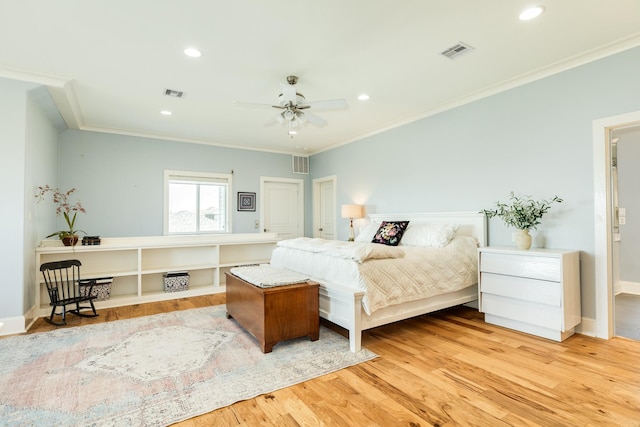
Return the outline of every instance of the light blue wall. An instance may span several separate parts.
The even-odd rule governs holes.
[[[233,169],[233,233],[250,233],[259,231],[255,226],[255,221],[259,219],[259,205],[255,212],[237,212],[236,207],[238,191],[256,193],[258,206],[260,202],[259,188],[261,176],[289,178],[301,178],[291,172],[291,156],[287,155],[162,140],[66,129],[60,136],[60,185],[62,189],[76,187],[78,196],[87,212],[78,216],[78,227],[89,234],[107,237],[146,236],[163,235],[163,212],[164,170],[179,170],[218,173],[230,173]]]
[[[0,285],[0,319],[15,318],[23,316],[34,303],[33,283],[35,259],[35,240],[33,234],[36,208],[30,177],[38,160],[55,153],[55,149],[47,150],[45,145],[55,143],[57,137],[48,120],[29,95],[29,91],[36,89],[37,85],[0,78],[0,115],[2,122],[0,129],[0,179],[3,183],[2,198],[2,209],[0,209],[0,224],[2,224],[2,236],[8,244],[2,244],[0,251],[0,269],[3,273],[2,285]],[[42,169],[37,174],[47,174]]]
[[[3,284],[0,288],[0,317],[10,317],[23,315],[23,291],[24,275],[23,271],[24,235],[24,184],[25,164],[26,90],[29,86],[21,83],[0,79],[0,90],[3,100],[0,104],[0,117],[2,117],[2,126],[0,126],[0,145],[2,153],[0,157],[0,180],[4,183],[2,193],[3,204],[6,208],[0,210],[0,216],[3,232],[3,238],[12,243],[0,245],[0,270],[4,271]]]
[[[536,236],[536,244],[581,250],[583,316],[595,318],[592,120],[640,110],[640,47],[621,53],[323,153],[312,156],[307,191],[306,233],[311,234],[310,179],[337,175],[337,206],[354,201],[365,204],[368,213],[466,210],[473,211],[489,207],[513,190],[539,197],[562,196],[566,202],[553,207]],[[40,122],[38,111],[29,113],[25,93],[34,86],[0,79],[0,109],[4,122],[0,130],[1,155],[0,176],[15,185],[7,187],[4,200],[9,207],[0,213],[7,241],[16,241],[16,246],[3,248],[0,267],[7,272],[4,283],[26,283],[24,275],[34,248],[24,246],[35,234],[38,241],[51,231],[52,221],[42,205],[33,206],[30,201],[35,186],[52,182],[58,168],[57,183],[61,188],[76,187],[88,213],[79,217],[79,226],[91,234],[106,236],[135,236],[162,234],[162,185],[164,169],[234,173],[234,191],[259,191],[259,176],[302,178],[291,173],[291,157],[284,155],[73,130],[64,131],[58,138],[59,151],[51,151],[51,130],[45,126],[27,136],[27,121]],[[0,317],[24,314],[26,287],[0,286]],[[511,245],[511,232],[498,220],[490,220],[489,243]],[[259,214],[234,211],[234,232],[253,232]],[[346,239],[348,223],[341,219],[337,238]],[[34,220],[33,226],[24,223]]]
[[[557,194],[566,201],[554,206],[535,235],[535,243],[540,246],[581,250],[581,261],[583,316],[595,318],[593,152],[592,121],[597,119],[640,110],[640,47],[577,68],[521,86],[401,127],[313,156],[310,161],[312,179],[337,174],[337,204],[363,203],[368,213],[442,211],[474,211],[493,207],[495,201],[504,200],[511,190],[539,198],[547,198]],[[494,245],[513,245],[510,232],[498,218],[489,222],[489,244]],[[338,238],[346,239],[349,224],[344,219],[338,227]],[[425,81],[425,85],[447,83]]]
[[[25,312],[35,304],[35,290],[36,270],[34,249],[41,243],[41,234],[55,226],[54,206],[50,203],[38,203],[35,197],[37,187],[46,183],[53,185],[57,182],[58,172],[57,166],[58,144],[58,131],[64,125],[59,117],[57,122],[52,120],[51,115],[57,112],[46,88],[41,86],[30,90],[27,95],[27,124],[25,138],[26,142],[25,185],[25,212],[24,239],[25,243],[24,266],[25,287],[24,292],[24,308]]]

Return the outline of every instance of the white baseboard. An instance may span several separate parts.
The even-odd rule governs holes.
[[[575,327],[575,332],[584,335],[594,337],[596,336],[596,319],[587,318],[583,317],[581,323]]]
[[[18,334],[26,332],[25,325],[25,316],[16,316],[18,317],[0,318],[0,325],[2,325],[0,328],[0,336],[11,335]]]
[[[617,295],[623,293],[636,295],[640,295],[640,283],[637,282],[621,281],[616,284],[614,293]]]

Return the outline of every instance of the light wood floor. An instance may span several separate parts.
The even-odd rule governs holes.
[[[577,335],[558,343],[483,323],[483,314],[472,309],[460,307],[373,329],[363,335],[363,345],[380,356],[374,360],[243,402],[176,424],[183,427],[220,426],[561,426],[640,426],[640,342],[617,338],[608,341]],[[163,312],[224,303],[224,294],[102,310],[99,318],[87,319],[69,316],[70,326],[121,319]],[[39,319],[29,333],[50,330],[52,326]]]

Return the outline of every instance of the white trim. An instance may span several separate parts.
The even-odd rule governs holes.
[[[312,184],[312,212],[313,216],[312,221],[312,237],[319,237],[317,231],[320,224],[320,211],[321,207],[320,192],[321,184],[327,182],[333,182],[333,198],[334,212],[337,212],[337,202],[336,198],[337,178],[336,174],[326,177],[313,179]],[[337,239],[337,217],[335,214],[333,219],[334,231],[334,238]]]
[[[622,294],[623,293],[625,294],[640,295],[640,283],[636,282],[623,281],[619,281],[614,287],[614,295]]]
[[[575,327],[575,332],[587,336],[596,337],[596,321],[595,319],[583,317],[581,323]]]
[[[0,318],[0,336],[11,335],[18,334],[26,332],[25,325],[25,316],[16,316],[18,317]]]
[[[595,326],[595,337],[608,339],[614,336],[613,295],[612,243],[611,226],[612,217],[611,210],[611,204],[610,173],[611,169],[610,148],[610,134],[613,129],[640,124],[640,111],[595,120],[593,124],[594,209],[595,245],[594,263],[595,267],[594,277],[595,285],[595,309],[596,313]]]

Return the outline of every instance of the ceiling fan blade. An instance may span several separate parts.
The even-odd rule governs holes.
[[[295,85],[285,84],[281,84],[282,96],[282,104],[286,104],[290,102],[294,105],[297,103],[296,94],[296,89]]]
[[[319,110],[324,109],[324,110],[337,109],[347,109],[348,105],[345,99],[336,99],[332,100],[316,101],[310,102],[306,102],[298,106],[298,108],[307,108],[311,107],[315,110]]]
[[[240,106],[247,107],[251,107],[266,108],[264,107],[271,108],[277,108],[281,109],[285,107],[282,106],[263,103],[246,102],[238,101],[234,101],[234,104]]]
[[[306,118],[306,122],[310,123],[316,126],[321,127],[325,126],[327,124],[326,120],[308,111],[304,113]]]

